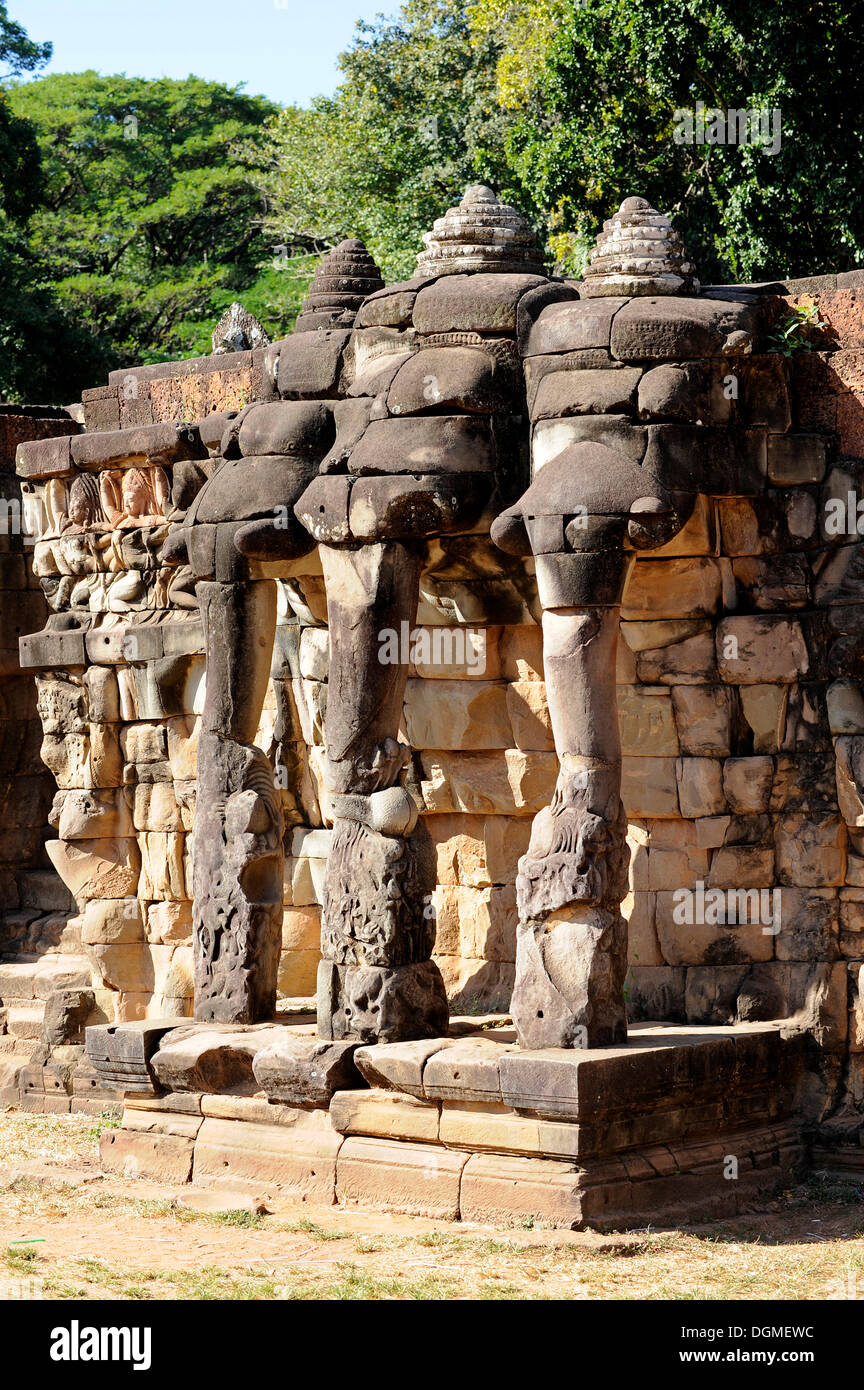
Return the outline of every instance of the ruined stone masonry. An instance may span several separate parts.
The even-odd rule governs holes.
[[[213,356],[115,372],[69,413],[5,408],[7,492],[36,522],[5,536],[0,959],[0,1100],[38,1109],[99,1108],[126,1095],[124,1126],[105,1136],[105,1165],[206,1185],[218,1182],[488,1221],[531,1213],[570,1226],[736,1209],[807,1158],[838,1173],[864,1167],[864,757],[862,545],[864,272],[784,284],[699,286],[698,254],[644,198],[628,198],[605,225],[582,282],[549,277],[530,225],[486,188],[474,187],[427,232],[414,279],[387,287],[361,241],[342,242],[321,264],[293,336],[275,343],[236,305],[216,329]],[[792,307],[814,304],[826,325],[808,350],[782,357],[773,335]],[[741,1158],[741,1182],[723,1181],[722,1158]]]

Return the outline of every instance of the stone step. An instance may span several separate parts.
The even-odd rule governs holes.
[[[61,954],[50,954],[36,959],[0,961],[0,999],[4,1004],[19,1005],[31,1000],[45,1000],[55,989],[88,988],[91,982],[91,969],[86,957]]]
[[[77,911],[74,897],[55,871],[51,870],[33,870],[19,875],[18,882],[19,894],[22,908],[34,908],[42,912],[51,913],[63,912],[72,915]]]
[[[7,1031],[8,1035],[19,1039],[38,1040],[41,1034],[44,1010],[41,1003],[34,1003],[29,1006],[9,1006],[6,1022]]]
[[[21,963],[13,961],[2,961],[0,965],[0,999],[5,1003],[15,1000],[33,999],[35,994],[34,983],[34,977],[37,965],[29,963]]]
[[[92,969],[87,958],[79,955],[51,953],[42,958],[36,968],[34,976],[34,998],[44,1000],[55,990],[86,988],[91,987]]]
[[[20,957],[30,955],[40,956],[48,952],[67,954],[81,954],[81,931],[79,919],[64,912],[45,914],[31,908],[24,911],[8,912],[0,916],[0,953]]]

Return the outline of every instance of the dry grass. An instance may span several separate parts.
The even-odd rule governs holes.
[[[0,1117],[0,1164],[6,1169],[6,1186],[0,1185],[0,1285],[39,1288],[47,1298],[421,1300],[448,1299],[803,1300],[864,1294],[864,1195],[852,1187],[812,1182],[756,1214],[685,1231],[624,1233],[614,1236],[532,1229],[502,1231],[339,1208],[311,1210],[297,1202],[266,1215],[243,1209],[202,1213],[177,1204],[183,1189],[157,1189],[150,1184],[107,1182],[96,1175],[96,1139],[99,1126],[91,1117],[48,1117],[8,1114]],[[9,1166],[38,1158],[39,1177],[9,1177]]]

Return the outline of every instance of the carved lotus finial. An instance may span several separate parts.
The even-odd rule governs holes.
[[[515,208],[502,202],[491,189],[483,185],[473,185],[467,188],[462,200],[434,222],[432,230],[423,235],[424,247],[417,260],[417,275],[432,276],[469,272],[543,273],[543,254],[530,225]]]
[[[669,218],[655,210],[645,198],[631,197],[624,200],[615,216],[605,222],[590,258],[590,263],[584,274],[584,294],[589,297],[614,296],[648,296],[686,294],[698,291],[699,283],[695,276],[695,268]]]
[[[357,311],[366,297],[384,287],[384,282],[377,264],[359,237],[342,241],[325,256],[319,264],[295,326],[295,332],[307,331],[321,327],[352,327]]]

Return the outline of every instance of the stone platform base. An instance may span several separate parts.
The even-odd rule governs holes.
[[[467,1031],[460,1036],[410,1043],[361,1047],[317,1041],[309,1024],[228,1028],[186,1024],[162,1035],[148,1064],[157,1086],[170,1077],[171,1091],[127,1094],[122,1127],[102,1134],[104,1169],[126,1176],[244,1191],[263,1200],[283,1197],[494,1224],[515,1224],[530,1219],[573,1229],[668,1225],[732,1215],[791,1180],[801,1160],[800,1124],[795,1120],[795,1090],[802,1063],[798,1038],[785,1038],[776,1023],[701,1029],[666,1024],[636,1026],[623,1047],[601,1050],[522,1052],[507,1028]]]

